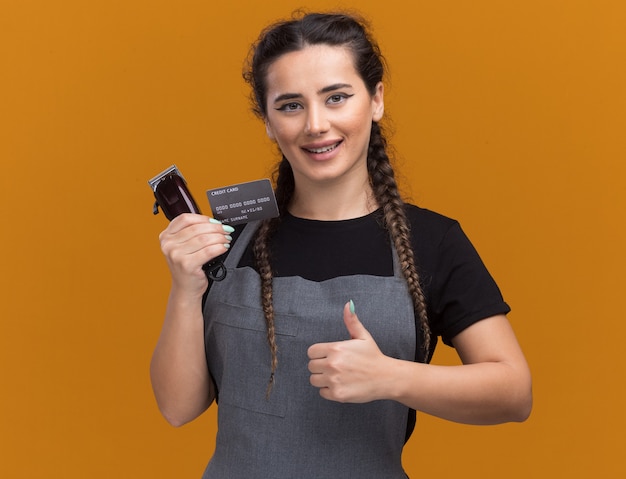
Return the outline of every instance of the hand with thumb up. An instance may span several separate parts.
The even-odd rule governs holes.
[[[386,369],[389,365],[390,358],[382,354],[375,341],[356,315],[353,302],[349,301],[344,307],[343,314],[343,319],[351,339],[335,342],[314,344],[308,350],[309,363],[308,368],[311,373],[310,382],[313,386],[317,387],[321,396],[326,399],[340,402],[363,403],[384,398],[385,388]]]

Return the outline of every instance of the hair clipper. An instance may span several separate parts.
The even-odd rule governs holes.
[[[172,165],[148,181],[149,186],[152,188],[156,200],[153,208],[153,214],[158,214],[159,207],[168,220],[172,220],[179,215],[185,213],[191,213],[200,214],[201,212],[189,190],[184,178],[176,166]],[[219,257],[203,265],[203,269],[210,280],[217,281],[221,281],[226,275],[226,269]]]
[[[153,213],[158,214],[159,206],[169,221],[183,213],[200,213],[200,210],[188,189],[185,179],[174,164],[153,178],[147,181],[153,190],[156,201],[154,205]]]

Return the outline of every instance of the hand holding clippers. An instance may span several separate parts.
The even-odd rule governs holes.
[[[189,213],[202,214],[194,199],[187,187],[186,181],[176,166],[173,165],[151,179],[148,182],[154,193],[155,199],[153,210],[153,214],[158,214],[159,206],[168,220],[172,220],[179,215],[183,213]],[[219,257],[207,263],[202,267],[209,279],[213,281],[220,281],[224,279],[226,275],[226,269]]]

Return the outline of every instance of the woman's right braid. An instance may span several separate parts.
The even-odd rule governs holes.
[[[375,198],[383,210],[384,222],[391,236],[400,261],[403,275],[407,283],[414,307],[414,312],[419,322],[423,344],[423,358],[424,362],[429,358],[431,335],[427,314],[425,297],[419,279],[413,249],[411,243],[410,230],[404,207],[404,203],[399,193],[393,169],[386,151],[386,141],[379,123],[373,122],[372,126],[368,158],[368,168]]]
[[[270,349],[271,357],[271,371],[266,396],[268,398],[274,383],[274,377],[277,364],[277,351],[274,316],[272,280],[273,275],[271,267],[270,256],[269,239],[274,228],[273,219],[262,221],[257,231],[253,245],[253,250],[261,282],[261,302],[266,324],[267,338]]]
[[[269,397],[274,383],[278,361],[277,354],[278,350],[276,340],[274,311],[273,304],[273,273],[271,265],[270,243],[271,237],[280,221],[280,217],[264,220],[260,225],[255,235],[253,250],[261,281],[261,301],[266,323],[267,337],[271,355],[271,371],[266,396]],[[295,187],[292,170],[287,160],[283,158],[276,171],[276,189],[275,193],[279,210],[282,212],[286,211]]]

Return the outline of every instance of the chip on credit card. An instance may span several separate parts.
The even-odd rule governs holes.
[[[235,225],[279,216],[278,208],[273,189],[269,179],[263,179],[207,190],[207,195],[211,208],[213,216],[224,224]]]

